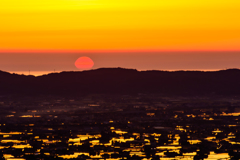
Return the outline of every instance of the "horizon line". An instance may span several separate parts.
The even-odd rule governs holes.
[[[56,73],[69,72],[78,72],[91,71],[101,69],[121,69],[136,70],[140,72],[149,71],[160,71],[169,72],[188,71],[192,71],[209,72],[213,72],[224,71],[234,69],[240,70],[240,68],[234,68],[216,69],[136,69],[132,68],[114,67],[102,67],[100,68],[91,69],[79,70],[70,70],[66,71],[62,70],[63,71],[51,70],[45,70],[39,71],[31,70],[13,71],[6,71],[0,70],[0,71],[5,72],[12,74],[23,75],[29,76],[33,76],[37,77],[39,76],[52,74]],[[36,74],[31,74],[34,73]]]

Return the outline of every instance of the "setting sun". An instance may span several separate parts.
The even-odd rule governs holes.
[[[94,63],[89,57],[81,57],[77,59],[75,63],[75,66],[79,69],[91,69],[93,67]]]
[[[50,71],[76,70],[74,63],[82,55],[93,58],[95,66],[87,66],[93,69],[104,67],[120,67],[135,68],[140,70],[153,69],[203,69],[212,70],[235,67],[239,67],[240,47],[239,43],[240,39],[240,21],[236,20],[240,18],[240,12],[239,8],[240,4],[240,0],[197,0],[193,1],[189,0],[137,0],[37,0],[2,0],[0,7],[0,67],[2,70],[13,71],[43,71],[52,72]],[[87,68],[81,65],[80,68]]]

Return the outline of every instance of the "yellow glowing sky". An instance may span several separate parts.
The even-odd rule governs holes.
[[[239,19],[240,15],[240,0],[140,0],[1,0],[0,9],[0,52],[43,51],[49,52],[54,51],[107,51],[132,50],[137,51],[141,50],[150,51],[164,51],[195,50],[222,51],[233,51],[240,50],[240,23]]]

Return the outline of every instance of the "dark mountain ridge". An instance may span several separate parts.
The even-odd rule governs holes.
[[[86,71],[53,73],[36,77],[32,76],[21,75],[0,71],[0,95],[15,94],[28,94],[32,95],[45,94],[67,95],[90,94],[118,94],[153,93],[168,95],[206,95],[210,94],[225,95],[240,95],[240,69],[232,69],[208,72],[198,71],[160,71],[156,70],[146,71],[138,71],[133,69],[113,68],[101,68],[99,69]]]

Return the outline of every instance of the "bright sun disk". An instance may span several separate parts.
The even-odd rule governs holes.
[[[93,67],[94,63],[92,59],[88,57],[84,57],[86,56],[78,58],[75,62],[75,66],[79,69],[91,69]]]

